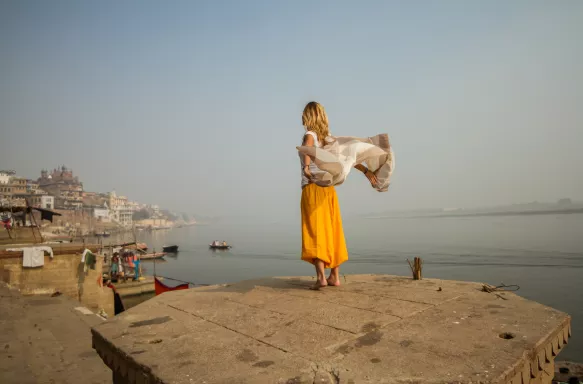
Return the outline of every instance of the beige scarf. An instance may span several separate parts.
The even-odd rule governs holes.
[[[341,137],[330,136],[325,139],[324,147],[306,146],[297,147],[300,155],[308,155],[320,170],[313,173],[311,181],[320,186],[333,186],[342,184],[353,167],[358,164],[366,164],[367,168],[377,176],[378,183],[373,186],[379,192],[387,191],[390,184],[390,178],[394,169],[395,159],[387,134],[380,134],[372,137],[362,138],[345,136]]]

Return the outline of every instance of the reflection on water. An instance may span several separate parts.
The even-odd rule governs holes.
[[[424,277],[476,281],[497,285],[502,283],[521,285],[518,294],[569,313],[573,318],[573,337],[569,345],[560,355],[561,359],[583,360],[583,291],[580,287],[583,277],[583,214],[564,215],[448,218],[435,219],[413,218],[377,220],[345,218],[344,223],[350,259],[342,268],[342,273],[376,273],[406,275],[410,274],[406,260],[418,256],[424,259]],[[313,273],[312,266],[300,260],[300,222],[285,224],[281,223],[257,224],[224,222],[206,226],[197,226],[166,231],[138,233],[138,239],[147,243],[153,249],[160,250],[164,244],[179,244],[179,254],[166,256],[166,263],[156,263],[157,272],[162,275],[191,282],[213,284],[266,276],[309,275]],[[229,250],[210,250],[208,244],[216,238],[224,239],[234,247]],[[149,273],[154,272],[152,262],[143,265]]]

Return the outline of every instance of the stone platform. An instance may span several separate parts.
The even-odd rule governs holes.
[[[46,296],[24,296],[0,283],[0,384],[29,384],[48,383],[71,384],[104,384],[111,383],[111,372],[103,363],[91,346],[90,328],[105,321],[78,302],[64,295],[56,297]]]
[[[489,293],[481,291],[483,284],[429,279],[414,281],[409,278],[383,275],[353,275],[347,277],[342,286],[313,291],[306,289],[315,281],[311,278],[275,278],[247,281],[225,286],[216,286],[165,293],[93,328],[93,345],[105,363],[112,369],[115,383],[422,383],[551,383],[554,360],[570,336],[570,317],[566,314],[510,293]]]

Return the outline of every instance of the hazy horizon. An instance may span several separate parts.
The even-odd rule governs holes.
[[[530,201],[555,202],[562,197],[583,202],[583,179],[581,175],[583,132],[583,73],[580,69],[583,58],[583,1],[514,1],[466,2],[455,0],[440,3],[365,1],[270,2],[262,1],[170,2],[0,1],[0,169],[15,169],[20,176],[38,178],[41,169],[64,164],[73,169],[88,191],[105,192],[113,190],[138,202],[158,204],[171,210],[215,216],[299,217],[300,170],[296,148],[302,137],[301,112],[306,101],[317,100],[327,108],[332,134],[362,136],[388,132],[396,155],[396,169],[388,193],[377,193],[357,171],[338,190],[343,214],[422,208],[496,206]]]

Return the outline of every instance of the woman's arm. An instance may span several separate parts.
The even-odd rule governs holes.
[[[311,179],[312,176],[309,170],[309,164],[311,163],[311,159],[308,155],[304,155],[303,159],[304,161],[304,166],[303,170],[307,177]],[[303,146],[314,146],[314,139],[312,135],[310,134],[305,134],[303,142]]]
[[[369,170],[363,165],[362,164],[358,164],[353,167],[360,171],[365,174],[365,175],[368,179],[373,187],[378,183],[378,179],[377,179],[376,175]]]
[[[303,145],[304,146],[314,146],[314,139],[312,135],[311,134],[307,134],[304,136]],[[308,155],[304,155],[303,161],[304,159],[304,165],[307,166],[311,163],[311,160],[309,156]]]
[[[368,170],[365,166],[361,164],[358,164],[353,167],[357,169],[360,171],[365,174],[369,171]]]

